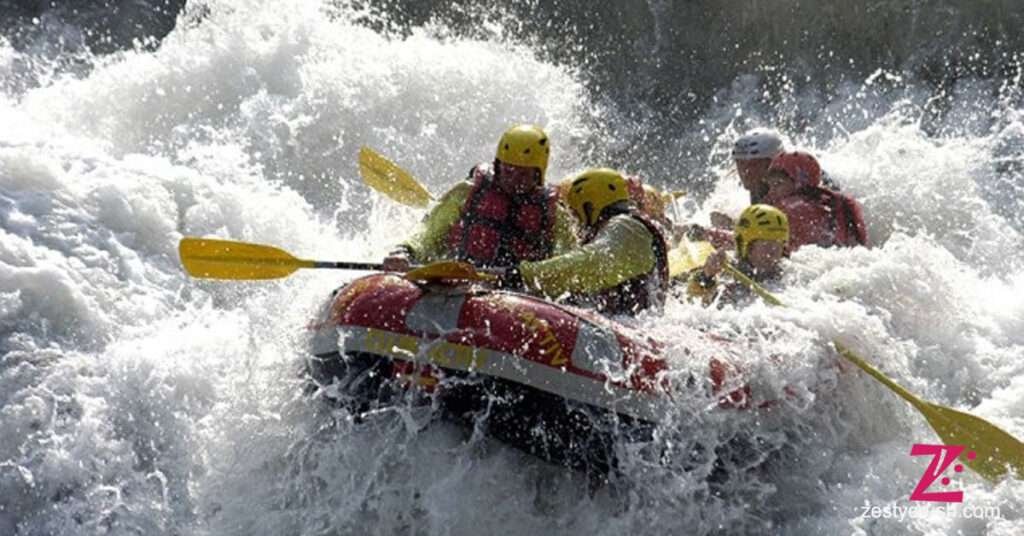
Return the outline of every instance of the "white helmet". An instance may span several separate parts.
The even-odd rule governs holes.
[[[764,158],[773,158],[784,151],[784,143],[782,137],[775,129],[758,128],[747,132],[736,140],[731,154],[735,160],[748,160]]]

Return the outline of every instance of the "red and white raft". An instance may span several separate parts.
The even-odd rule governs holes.
[[[485,413],[487,434],[545,459],[570,466],[604,470],[614,465],[612,443],[616,435],[646,432],[665,415],[672,396],[666,377],[667,366],[658,343],[604,317],[580,309],[562,306],[529,296],[468,285],[421,285],[391,274],[377,274],[358,279],[338,290],[312,328],[314,332],[310,373],[316,384],[329,387],[320,391],[349,397],[348,403],[362,409],[385,403],[396,393],[411,387],[432,393],[447,416],[469,424]],[[715,392],[725,383],[726,366],[712,358],[704,383]],[[749,389],[744,387],[722,395],[721,404],[736,407],[749,406]],[[724,342],[691,328],[694,344],[723,346]]]

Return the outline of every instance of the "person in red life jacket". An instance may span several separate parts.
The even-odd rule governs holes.
[[[384,259],[384,270],[405,271],[414,263],[424,263],[445,259],[462,259],[480,268],[517,266],[521,261],[538,261],[569,250],[578,243],[573,215],[559,200],[556,190],[544,185],[550,150],[549,139],[542,129],[536,126],[522,125],[508,129],[500,139],[493,164],[480,164],[472,169],[467,180],[457,185],[443,196],[411,238],[402,243]]]
[[[765,181],[769,188],[764,198],[765,203],[773,205],[787,214],[790,224],[789,252],[809,244],[825,247],[834,246],[849,247],[867,244],[867,234],[861,205],[850,196],[821,186],[821,167],[811,154],[801,151],[794,151],[781,154],[771,161]]]
[[[642,310],[663,304],[668,285],[668,247],[661,225],[642,211],[631,199],[628,181],[622,174],[607,168],[585,170],[569,180],[564,199],[582,224],[581,245],[545,260],[521,262],[515,270],[528,291],[553,299],[568,295],[570,302],[595,308],[604,314],[634,314]]]
[[[737,280],[725,285],[719,284],[720,275],[727,263],[731,263],[737,270],[759,284],[776,282],[782,275],[781,263],[790,237],[790,223],[785,213],[772,205],[756,204],[748,207],[741,213],[734,228],[735,262],[730,261],[730,248],[720,249],[708,257],[703,267],[694,270],[690,275],[687,287],[688,297],[700,299],[704,305],[729,303],[736,304],[747,301],[753,297],[753,291],[745,284]]]
[[[774,129],[758,128],[749,131],[735,140],[732,154],[742,186],[748,191],[751,204],[764,203],[768,190],[768,185],[764,182],[773,159],[786,151],[786,144],[780,133]],[[710,214],[711,226],[718,229],[731,229],[734,225],[733,219],[726,214],[716,211]],[[836,191],[841,190],[838,182],[822,170],[820,170],[821,186]]]

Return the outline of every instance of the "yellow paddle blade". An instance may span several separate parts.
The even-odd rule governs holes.
[[[472,265],[466,262],[458,261],[437,261],[408,271],[404,276],[407,280],[429,282],[447,280],[476,281],[493,281],[498,278],[492,274],[479,271]]]
[[[708,242],[704,241],[694,242],[684,237],[678,246],[672,249],[668,252],[669,276],[674,278],[689,272],[704,265],[708,257],[714,252],[714,247]]]
[[[1018,479],[1024,479],[1024,444],[1000,428],[976,416],[950,408],[928,403],[927,409],[919,408],[944,443],[948,445],[964,445],[967,452],[973,451],[975,455],[974,459],[967,458],[963,463],[990,481],[997,481],[1012,470]]]
[[[1024,444],[998,427],[976,416],[957,410],[924,401],[897,384],[836,340],[835,345],[840,354],[913,405],[922,413],[945,445],[963,445],[966,451],[976,453],[974,458],[965,457],[964,464],[987,479],[993,481],[998,480],[1010,470],[1016,471],[1017,478],[1024,479]]]
[[[433,198],[429,192],[412,176],[393,162],[368,147],[361,147],[359,154],[359,168],[361,176],[367,185],[395,201],[407,205],[418,207],[426,207]]]
[[[197,278],[204,278],[234,280],[253,280],[272,279],[285,277],[299,269],[313,267],[313,261],[299,259],[276,247],[242,242],[213,239],[187,237],[182,239],[179,245],[180,258],[188,274]]]

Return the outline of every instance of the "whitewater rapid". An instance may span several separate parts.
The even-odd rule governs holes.
[[[440,193],[478,162],[492,158],[497,136],[513,122],[542,123],[553,139],[552,179],[589,165],[620,165],[617,133],[632,128],[592,96],[572,69],[539,60],[528,46],[444,36],[443,28],[422,27],[406,38],[388,39],[353,21],[358,14],[320,2],[246,0],[189,6],[161,47],[90,58],[85,72],[68,73],[40,64],[0,39],[0,44],[0,228],[0,534],[663,534],[667,533],[1016,534],[1024,532],[1024,482],[991,484],[968,474],[956,481],[969,505],[999,507],[1000,518],[972,519],[931,515],[907,520],[862,518],[861,505],[906,505],[926,463],[909,455],[910,444],[938,442],[916,411],[853,370],[842,371],[828,342],[839,339],[928,400],[970,411],[1024,438],[1024,244],[1019,177],[991,165],[1024,152],[1022,110],[979,89],[959,97],[966,115],[982,99],[1002,117],[982,134],[936,137],[922,129],[920,99],[912,86],[898,98],[865,84],[793,141],[818,151],[825,167],[865,206],[873,249],[804,249],[793,256],[779,294],[789,308],[706,309],[673,299],[663,313],[630,321],[666,344],[668,359],[682,372],[698,368],[674,327],[694,325],[739,341],[734,358],[761,393],[788,399],[776,412],[738,414],[714,410],[703,395],[684,396],[650,445],[623,444],[623,473],[592,494],[586,479],[454,426],[434,422],[423,408],[386,412],[361,425],[304,394],[302,375],[308,321],[331,290],[355,274],[302,272],[279,282],[231,283],[190,280],[181,270],[176,251],[181,236],[200,235],[274,244],[306,258],[375,261],[406,235],[423,213],[383,201],[360,183],[354,159],[360,145],[376,147]],[[684,215],[703,222],[710,210],[740,211],[746,200],[725,154],[735,133],[772,118],[744,112],[744,95],[754,87],[741,79],[727,91],[734,104],[709,111],[707,121],[719,127],[700,168],[716,185],[707,198],[679,203]],[[712,450],[738,440],[752,446],[726,462],[731,477],[712,490],[706,480],[713,464],[681,455],[660,464],[650,451]],[[871,110],[841,125],[834,120],[844,106]],[[662,163],[680,155],[677,144],[665,141]],[[679,177],[651,177],[651,181],[685,188]]]

